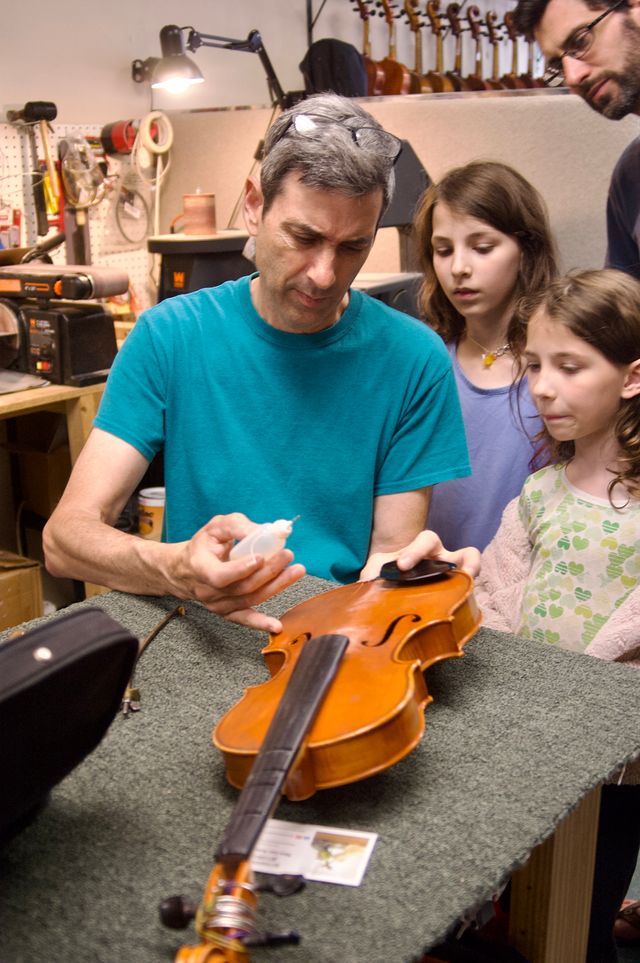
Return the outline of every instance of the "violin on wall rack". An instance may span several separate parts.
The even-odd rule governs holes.
[[[363,33],[362,54],[367,76],[367,92],[369,96],[377,96],[382,94],[385,75],[384,70],[380,63],[374,60],[371,55],[370,26],[370,20],[371,16],[369,3],[362,0],[358,0],[356,7],[358,11],[363,24]]]
[[[440,13],[440,0],[428,0],[421,9],[420,0],[403,0],[402,4],[388,0],[371,0],[371,3],[357,2],[355,8],[363,22],[363,57],[368,79],[367,91],[370,96],[420,93],[425,94],[458,91],[518,90],[545,86],[543,78],[533,76],[534,58],[534,43],[528,42],[528,69],[520,72],[517,62],[524,41],[514,28],[512,11],[506,12],[502,23],[494,10],[488,9],[482,13],[479,5],[456,2],[448,3],[444,13]],[[377,61],[371,57],[370,26],[375,6],[385,21],[388,31],[388,51],[383,60]],[[415,59],[413,69],[398,59],[398,23],[409,27],[413,41]],[[422,29],[428,26],[435,40],[435,52],[424,49]],[[503,50],[505,58],[510,57],[512,67],[501,72],[500,63]],[[473,51],[474,59],[473,71],[464,70],[464,62]],[[450,70],[444,69],[445,45],[453,60]],[[491,46],[492,58],[485,57],[485,38]],[[431,61],[434,66],[426,66],[425,61]]]
[[[388,95],[408,94],[412,92],[417,92],[415,82],[413,85],[415,90],[411,90],[413,80],[409,69],[397,60],[395,9],[390,0],[379,0],[382,10],[381,14],[387,23],[388,31],[388,54],[380,64],[384,71],[383,94]]]

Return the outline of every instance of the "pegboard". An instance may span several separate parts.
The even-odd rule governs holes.
[[[107,187],[103,200],[86,211],[89,227],[91,258],[93,264],[121,269],[127,272],[139,311],[156,303],[158,268],[157,258],[147,252],[146,235],[153,233],[155,192],[132,168],[129,155],[104,156],[97,146],[94,151],[99,161],[106,160],[108,166]],[[0,124],[0,211],[18,210],[22,213],[19,246],[29,247],[46,239],[37,235],[35,206],[33,201],[31,175],[33,167],[29,139],[23,125]],[[136,231],[129,230],[127,239],[121,232],[116,214],[121,214],[123,207],[120,194],[123,184],[135,188],[136,210],[145,205],[148,228],[144,231],[144,223],[130,220]],[[91,144],[99,143],[101,128],[88,125],[54,125],[50,127],[49,137],[52,155],[57,159],[59,142],[64,139],[87,138]],[[51,259],[58,264],[66,263],[65,245],[51,251]],[[40,160],[44,157],[39,132],[36,126],[36,143]],[[59,228],[52,226],[47,237],[54,235]],[[131,213],[137,213],[131,206]]]

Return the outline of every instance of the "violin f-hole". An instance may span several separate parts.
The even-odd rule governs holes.
[[[385,633],[381,640],[377,642],[372,642],[365,640],[361,641],[361,645],[371,648],[382,646],[391,638],[396,628],[404,619],[408,619],[412,622],[422,622],[421,615],[415,614],[405,614],[396,618],[389,624]]]

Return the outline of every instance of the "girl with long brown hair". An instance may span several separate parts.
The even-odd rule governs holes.
[[[428,524],[451,550],[470,544],[482,550],[495,534],[504,507],[518,492],[532,468],[540,422],[525,386],[512,390],[521,380],[522,370],[516,356],[524,329],[519,304],[522,297],[543,290],[556,273],[555,250],[544,203],[535,188],[513,168],[494,161],[476,161],[448,172],[439,183],[429,187],[421,200],[414,221],[423,277],[421,305],[426,322],[446,341],[452,360],[461,402],[473,474],[470,478],[441,483],[432,492]]]

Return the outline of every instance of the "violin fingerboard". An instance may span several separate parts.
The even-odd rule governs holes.
[[[264,741],[241,793],[216,854],[217,861],[233,864],[249,858],[262,829],[279,801],[284,783],[325,696],[335,676],[349,642],[346,636],[329,634],[315,637],[306,642],[293,671],[289,682],[267,732]]]

